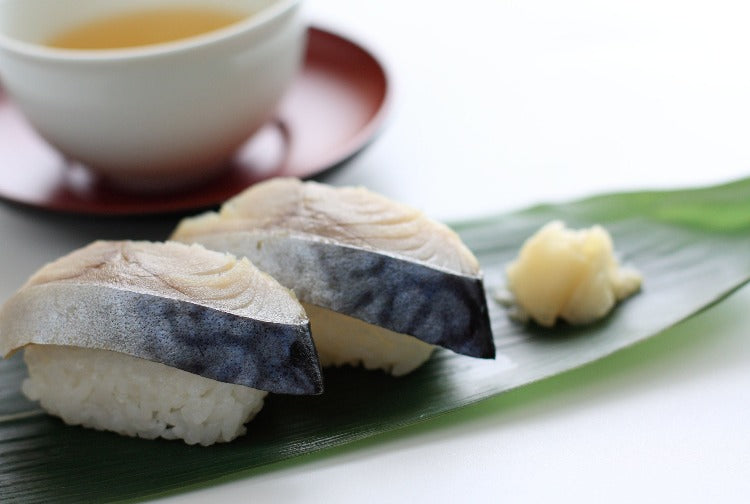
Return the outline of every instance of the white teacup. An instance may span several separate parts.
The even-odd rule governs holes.
[[[7,92],[39,133],[65,155],[81,162],[119,188],[137,191],[163,191],[184,188],[216,176],[239,146],[268,120],[302,62],[306,31],[299,12],[299,0],[4,0],[0,2],[0,78]],[[151,45],[118,49],[58,49],[44,45],[54,36],[90,21],[140,9],[178,7],[224,9],[246,15],[238,23],[186,39]]]

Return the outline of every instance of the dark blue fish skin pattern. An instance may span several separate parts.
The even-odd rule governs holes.
[[[102,285],[78,285],[72,282],[54,282],[31,287],[8,301],[7,307],[16,313],[16,317],[6,317],[0,325],[0,333],[13,334],[23,332],[23,343],[69,345],[114,351],[157,362],[211,379],[280,394],[306,395],[323,393],[323,384],[318,355],[313,343],[308,319],[300,318],[286,322],[274,322],[238,315],[189,301]]]
[[[468,356],[491,359],[495,357],[495,349],[483,283],[481,276],[462,275],[411,260],[361,248],[286,236],[270,236],[257,233],[247,242],[228,250],[233,253],[246,256],[257,266],[270,274],[286,287],[292,289],[301,301],[333,310],[396,332],[410,335],[428,343],[440,346]],[[213,245],[209,239],[203,243],[209,247]]]
[[[167,298],[123,291],[118,297],[118,316],[112,317],[113,333],[141,333],[143,345],[137,356],[219,381],[244,385],[269,392],[289,394],[318,394],[322,392],[323,385],[316,351],[310,337],[309,324],[281,324],[242,317],[200,305]]]
[[[322,244],[315,244],[322,263],[339,264],[338,268],[325,270],[326,282],[341,287],[331,299],[331,309],[400,333],[408,334],[428,343],[444,347],[464,355],[485,358],[495,358],[495,350],[483,284],[480,278],[454,274],[424,265],[365,250]]]
[[[23,330],[25,343],[69,345],[114,351],[157,362],[208,378],[276,393],[299,395],[320,394],[323,386],[319,360],[310,333],[309,321],[302,319],[294,323],[270,322],[233,314],[187,301],[98,285],[76,285],[72,283],[51,283],[32,287],[27,294],[9,299],[8,306],[18,317],[7,317],[0,330],[12,334]]]

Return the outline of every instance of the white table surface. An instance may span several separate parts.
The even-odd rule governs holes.
[[[360,184],[421,209],[435,218],[449,221],[514,209],[538,202],[567,199],[612,190],[704,185],[746,176],[750,169],[750,6],[743,1],[595,0],[376,1],[306,0],[306,14],[313,23],[351,37],[372,49],[389,68],[394,92],[390,116],[379,138],[355,160],[325,179],[334,185]],[[278,465],[210,487],[160,499],[161,503],[327,502],[747,502],[750,497],[750,337],[747,330],[750,289],[743,289],[713,309],[647,342],[586,367],[414,427]],[[159,238],[171,224],[167,218],[120,223],[116,229],[106,220],[60,216],[0,204],[0,300],[6,299],[39,265],[95,238]]]

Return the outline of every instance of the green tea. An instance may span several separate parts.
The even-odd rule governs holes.
[[[57,48],[76,49],[110,49],[143,46],[168,42],[188,38],[228,26],[244,19],[246,15],[222,10],[185,7],[171,7],[167,8],[125,13],[87,23],[66,31],[47,41],[46,45]]]

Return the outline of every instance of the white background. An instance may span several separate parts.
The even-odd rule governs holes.
[[[387,66],[395,88],[390,116],[379,138],[357,158],[326,180],[335,184],[360,184],[421,209],[437,219],[453,220],[495,213],[545,201],[567,199],[610,190],[704,185],[746,176],[750,169],[750,8],[742,1],[509,1],[380,1],[306,0],[306,14],[312,23],[351,37],[373,50]],[[717,307],[656,338],[597,363],[418,426],[243,475],[218,485],[162,499],[163,503],[236,502],[678,502],[747,502],[750,497],[750,339],[747,328],[750,289],[744,289]],[[83,238],[16,208],[0,206],[4,298],[39,265]],[[96,234],[99,224],[87,224],[86,233]]]

